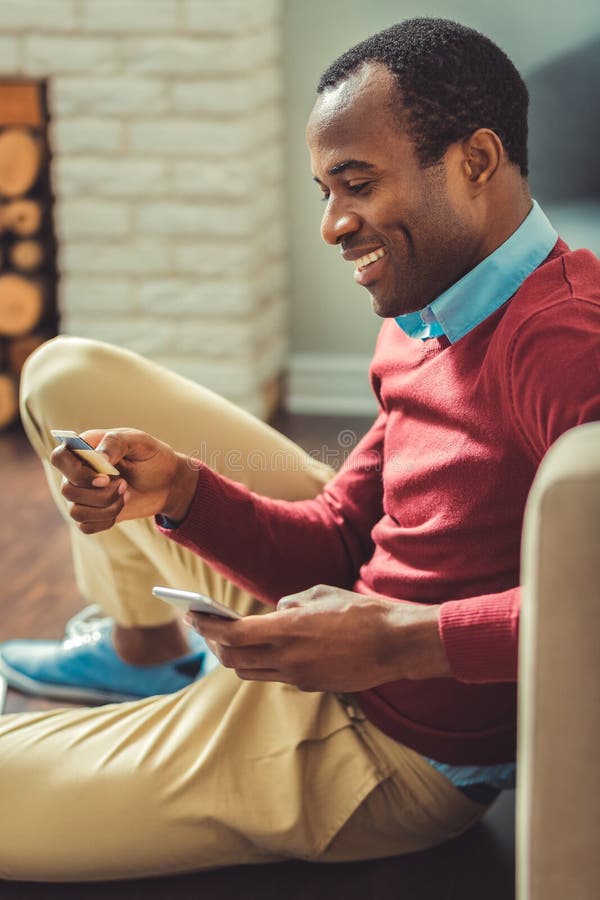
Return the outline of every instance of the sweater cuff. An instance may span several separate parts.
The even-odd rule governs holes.
[[[468,683],[508,682],[517,680],[519,611],[520,605],[520,588],[515,588],[503,593],[474,598],[446,602],[441,605],[439,620],[439,632],[455,679]]]

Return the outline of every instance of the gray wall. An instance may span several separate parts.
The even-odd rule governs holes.
[[[597,151],[598,110],[589,105],[599,89],[580,65],[580,47],[590,48],[586,58],[590,67],[599,56],[593,40],[600,38],[600,17],[597,0],[578,0],[566,5],[563,0],[507,0],[489,5],[473,0],[456,0],[427,4],[394,0],[285,0],[286,85],[289,147],[289,218],[292,277],[291,354],[370,354],[381,322],[373,313],[367,291],[353,284],[351,267],[340,259],[336,250],[323,244],[318,233],[321,210],[317,189],[312,182],[304,135],[305,121],[313,103],[315,87],[320,74],[336,56],[361,39],[406,17],[432,15],[455,19],[486,33],[509,54],[532,89],[532,184],[540,202],[554,202],[585,195],[587,179],[598,188]],[[560,86],[570,86],[563,99]]]

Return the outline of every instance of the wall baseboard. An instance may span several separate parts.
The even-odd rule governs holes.
[[[286,406],[292,413],[329,415],[344,414],[371,416],[377,414],[377,403],[371,390],[368,378],[368,370],[371,356],[359,354],[325,354],[297,353],[291,355],[288,368]]]

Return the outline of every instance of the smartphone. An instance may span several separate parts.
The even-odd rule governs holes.
[[[51,434],[58,443],[63,443],[76,455],[94,470],[100,474],[113,475],[120,475],[119,471],[108,461],[104,455],[98,452],[74,431],[59,430],[51,429]]]
[[[179,590],[161,586],[156,586],[151,589],[153,595],[169,603],[184,612],[191,611],[209,614],[231,619],[241,619],[240,615],[230,608],[207,596],[199,593],[189,591]]]

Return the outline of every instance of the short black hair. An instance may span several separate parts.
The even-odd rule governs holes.
[[[403,21],[360,42],[336,59],[322,75],[317,88],[318,94],[336,86],[365,63],[374,62],[383,64],[394,74],[400,91],[399,119],[415,145],[418,158],[423,168],[437,164],[452,143],[466,138],[479,128],[489,128],[498,135],[511,162],[519,166],[522,176],[528,175],[527,152],[527,113],[529,97],[526,86],[512,61],[493,41],[473,29],[449,20],[436,18],[416,18]]]

